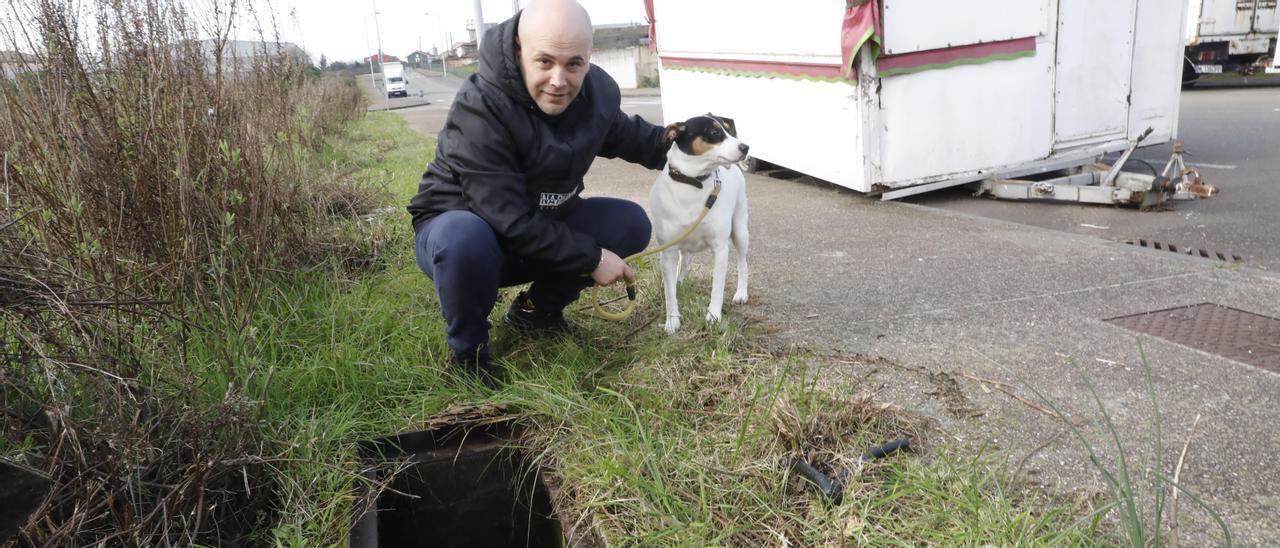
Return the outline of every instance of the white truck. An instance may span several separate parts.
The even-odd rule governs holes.
[[[408,94],[406,85],[407,81],[405,77],[403,65],[399,62],[387,62],[382,65],[383,82],[385,93],[388,98],[397,96],[406,97]]]
[[[1272,65],[1271,57],[1276,48],[1277,34],[1280,29],[1280,13],[1277,9],[1277,0],[1189,0],[1186,35],[1186,56],[1199,74],[1217,74],[1225,71],[1249,74]]]

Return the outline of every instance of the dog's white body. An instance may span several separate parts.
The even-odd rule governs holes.
[[[685,240],[661,253],[661,261],[666,311],[665,331],[673,334],[681,325],[676,288],[688,272],[692,253],[708,249],[713,253],[713,276],[711,296],[706,315],[708,321],[717,322],[721,320],[729,257],[730,241],[736,249],[738,258],[738,279],[733,301],[736,305],[748,301],[748,212],[745,178],[737,164],[745,155],[736,138],[728,138],[708,152],[698,155],[685,154],[674,144],[668,153],[668,163],[651,190],[651,216],[655,235],[660,245],[672,241],[692,225],[701,213],[718,180],[721,186],[717,200],[700,224]],[[669,172],[673,166],[682,174],[698,177],[711,173],[702,184],[702,188],[673,180]]]

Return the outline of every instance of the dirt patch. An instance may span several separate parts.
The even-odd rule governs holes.
[[[948,413],[953,417],[963,419],[980,417],[985,413],[974,406],[964,392],[961,386],[952,375],[946,372],[940,371],[936,372],[924,372],[935,388],[925,394],[942,400]]]

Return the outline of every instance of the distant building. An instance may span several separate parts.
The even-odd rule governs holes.
[[[475,59],[479,57],[477,45],[473,40],[469,42],[463,42],[455,43],[449,52],[452,57],[460,59]]]
[[[591,62],[607,72],[618,84],[620,88],[629,89],[656,85],[658,74],[658,59],[656,54],[649,49],[648,26],[644,24],[624,24],[595,26],[593,36],[593,48]]]
[[[430,53],[421,51],[415,51],[407,56],[406,59],[410,64],[416,67],[420,67],[428,64],[434,61],[435,56]]]
[[[363,58],[361,62],[366,64],[372,62],[381,63],[394,62],[398,62],[402,61],[398,57],[385,53],[379,54],[375,54]]]
[[[13,80],[20,74],[31,72],[39,72],[43,70],[43,66],[35,56],[14,51],[0,51],[0,72],[6,80]]]
[[[257,59],[267,56],[283,55],[288,57],[292,62],[302,65],[311,65],[311,58],[305,51],[295,44],[286,42],[272,42],[237,40],[225,40],[221,46],[221,62],[224,71],[229,70],[235,72],[251,69]],[[208,69],[212,72],[217,62],[218,48],[218,42],[214,40],[202,40],[197,43],[207,58]]]
[[[466,22],[466,30],[467,30],[470,42],[475,43],[477,39],[477,35],[475,27],[474,20],[468,19]],[[484,32],[487,32],[491,28],[499,25],[501,23],[484,23]]]

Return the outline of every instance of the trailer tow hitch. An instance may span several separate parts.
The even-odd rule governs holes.
[[[1159,179],[1159,183],[1161,190],[1171,195],[1173,200],[1190,200],[1207,198],[1215,196],[1218,192],[1217,186],[1204,184],[1198,169],[1186,167],[1183,159],[1184,149],[1181,141],[1173,141],[1173,152]],[[1175,183],[1170,176],[1172,171],[1180,181]],[[1189,179],[1188,175],[1193,175],[1194,179]]]
[[[1118,160],[1110,166],[1103,164],[1092,164],[1069,169],[1065,175],[1043,180],[1025,180],[994,177],[983,181],[974,196],[990,196],[998,199],[1062,201],[1066,202],[1137,206],[1143,210],[1163,206],[1168,200],[1192,200],[1212,197],[1218,193],[1217,187],[1204,183],[1197,169],[1187,167],[1183,159],[1184,149],[1181,141],[1174,141],[1172,154],[1161,175],[1156,175],[1153,166],[1151,175],[1121,171],[1122,168],[1139,144],[1152,133],[1152,127],[1148,129],[1130,142]]]

